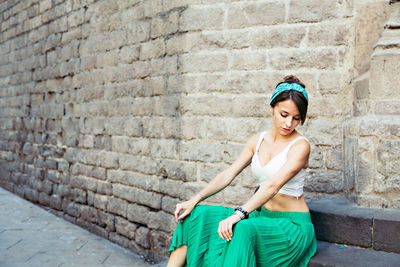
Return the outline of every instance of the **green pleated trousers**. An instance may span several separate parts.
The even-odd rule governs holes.
[[[183,245],[187,245],[187,253],[186,266],[192,267],[209,266],[243,267],[262,266],[307,266],[310,259],[316,252],[317,246],[314,229],[309,212],[280,212],[270,211],[263,208],[259,211],[252,212],[247,219],[239,221],[234,227],[232,241],[222,240],[218,234],[218,226],[220,221],[232,215],[234,208],[219,206],[199,205],[177,227],[174,233],[172,242],[169,252]]]

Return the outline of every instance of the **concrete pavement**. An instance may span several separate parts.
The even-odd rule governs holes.
[[[26,200],[19,197],[0,187],[0,267],[21,267],[26,266],[33,267],[38,266],[42,267],[53,266],[59,267],[70,266],[120,266],[147,267],[152,265],[147,263],[137,255],[123,248],[80,227],[62,219],[39,207]]]

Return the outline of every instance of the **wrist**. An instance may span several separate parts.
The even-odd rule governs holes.
[[[192,202],[193,200],[196,204],[200,202],[203,198],[204,197],[200,194],[202,193],[200,193],[196,194],[196,195],[192,197]]]

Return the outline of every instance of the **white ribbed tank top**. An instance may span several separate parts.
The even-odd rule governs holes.
[[[308,139],[303,136],[300,136],[291,141],[287,147],[282,151],[270,160],[265,166],[261,166],[258,156],[258,151],[261,143],[266,133],[267,132],[262,132],[258,141],[255,152],[252,158],[251,167],[253,174],[260,184],[267,182],[280,170],[287,160],[287,154],[291,146],[297,141],[303,139],[309,142]],[[282,187],[279,191],[279,193],[296,197],[300,197],[303,193],[304,182],[305,176],[305,170],[303,167],[299,172]]]

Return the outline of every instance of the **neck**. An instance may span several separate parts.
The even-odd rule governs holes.
[[[293,138],[293,136],[298,132],[295,130],[289,135],[285,136],[281,134],[280,133],[278,128],[277,130],[275,126],[272,126],[271,132],[273,141],[274,143],[277,142],[287,142]]]

